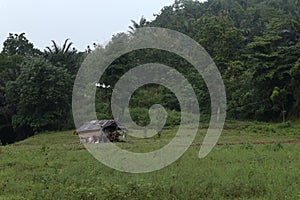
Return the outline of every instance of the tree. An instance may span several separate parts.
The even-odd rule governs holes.
[[[260,106],[256,112],[256,116],[260,119],[273,119],[277,111],[274,109],[273,103],[270,98],[276,87],[281,88],[286,90],[287,94],[291,93],[289,86],[292,78],[290,72],[291,69],[294,65],[300,55],[300,51],[297,45],[299,33],[297,30],[297,22],[277,17],[270,20],[262,34],[262,35],[254,37],[253,41],[247,44],[243,56],[250,67],[246,70],[253,74],[252,80],[257,102]],[[291,109],[291,104],[286,104],[285,110]],[[286,96],[290,101],[291,99],[290,95]]]
[[[272,101],[274,105],[274,109],[279,109],[281,111],[282,117],[282,122],[285,123],[286,119],[286,112],[287,95],[287,91],[284,89],[280,89],[279,87],[275,87],[270,98]]]
[[[3,44],[3,53],[11,56],[12,55],[19,55],[28,57],[32,57],[36,56],[41,55],[41,53],[38,49],[34,48],[33,44],[30,42],[28,40],[25,36],[25,33],[18,34],[14,34],[10,33],[9,36]]]
[[[76,49],[72,47],[73,43],[68,41],[70,40],[68,39],[67,38],[62,46],[63,47],[58,46],[56,42],[52,39],[52,47],[46,47],[45,51],[44,52],[45,58],[51,62],[54,65],[58,67],[62,67],[68,70],[69,73],[74,76],[77,74],[78,69],[79,69],[82,58],[83,53],[78,53]]]
[[[70,83],[71,76],[67,73],[66,69],[54,66],[46,60],[42,58],[34,58],[26,63],[26,65],[22,68],[20,76],[14,81],[9,82],[6,89],[7,94],[6,99],[9,104],[16,106],[16,113],[12,118],[12,123],[15,130],[20,134],[24,133],[23,137],[25,138],[37,132],[48,130],[57,130],[65,128],[67,123],[70,118],[70,103],[69,95],[65,92],[71,90],[72,86]]]
[[[295,118],[299,119],[300,117],[300,58],[299,58],[293,67],[290,71],[290,74],[292,78],[290,85],[291,89],[290,87],[293,97],[293,105],[290,112],[290,115]]]
[[[14,81],[18,77],[20,73],[21,65],[23,63],[24,57],[17,55],[9,56],[1,52],[0,57],[0,139],[3,145],[4,144],[8,144],[14,142],[17,137],[17,136],[13,129],[12,124],[12,117],[15,111],[14,106],[8,106],[8,104],[5,98],[6,94],[5,89],[6,91],[6,86],[9,81]]]
[[[202,26],[197,36],[199,43],[204,46],[204,47],[212,57],[220,70],[223,74],[231,61],[234,61],[239,58],[241,53],[240,49],[244,48],[244,41],[243,32],[239,29],[235,27],[228,14],[222,13],[217,16],[203,16],[199,22],[198,26]]]
[[[133,33],[137,30],[136,29],[146,26],[148,23],[146,19],[146,18],[143,17],[145,16],[142,16],[138,24],[136,21],[132,20],[131,19],[132,25],[133,26],[129,26],[130,31],[127,31],[131,34],[135,34]]]

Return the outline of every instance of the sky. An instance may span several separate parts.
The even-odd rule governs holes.
[[[158,14],[163,7],[174,4],[174,0],[0,0],[0,48],[2,51],[3,43],[10,33],[15,33],[19,34],[23,32],[29,41],[33,43],[35,47],[44,50],[46,46],[51,46],[51,39],[60,45],[68,38],[73,42],[73,46],[80,51],[84,51],[88,45],[92,46],[93,43],[102,44],[108,42],[113,34],[128,31],[128,26],[132,25],[131,20],[139,21],[142,16],[149,20],[154,20],[153,14]]]

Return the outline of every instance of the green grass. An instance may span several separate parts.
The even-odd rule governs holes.
[[[119,172],[104,166],[90,155],[79,142],[79,137],[71,135],[72,131],[40,134],[28,139],[9,146],[0,146],[0,199],[145,199],[300,199],[300,144],[296,143],[292,144],[285,143],[283,141],[300,139],[300,123],[276,124],[268,124],[256,122],[227,122],[219,141],[223,146],[216,146],[210,154],[204,159],[198,159],[199,146],[206,132],[203,124],[193,144],[183,156],[171,165],[161,170],[144,174],[132,174]],[[121,143],[117,145],[131,151],[140,152],[151,151],[161,147],[172,139],[176,132],[176,127],[172,130],[166,130],[162,132],[161,138],[139,139],[128,137],[128,143]],[[256,142],[272,142],[272,143],[256,145]],[[244,143],[240,145],[225,145],[230,143]]]

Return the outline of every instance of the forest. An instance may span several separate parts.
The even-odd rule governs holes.
[[[190,0],[176,0],[173,5],[162,8],[153,21],[148,21],[143,17],[136,21],[132,20],[132,24],[127,31],[114,35],[109,43],[105,47],[98,44],[88,44],[84,53],[76,50],[71,40],[67,39],[60,44],[58,41],[49,41],[49,46],[44,49],[37,49],[26,37],[26,33],[11,33],[3,43],[3,48],[0,54],[0,140],[3,145],[15,142],[45,131],[70,130],[75,128],[72,117],[72,89],[77,72],[87,55],[99,48],[112,48],[118,45],[118,40],[125,37],[129,40],[134,37],[135,31],[142,27],[160,27],[178,31],[187,35],[204,47],[213,59],[221,73],[226,88],[227,100],[227,119],[236,120],[279,122],[285,123],[290,120],[299,120],[300,114],[300,0],[209,0],[203,3]],[[108,89],[98,88],[96,95],[96,111],[99,119],[107,119],[112,117],[110,109],[110,97],[117,80],[125,73],[136,66],[147,63],[158,62],[174,68],[187,78],[195,91],[199,102],[203,121],[209,120],[210,112],[210,101],[208,91],[202,78],[189,63],[180,57],[171,53],[152,49],[145,49],[131,52],[120,57],[113,62],[98,82],[112,86]],[[130,101],[130,115],[140,126],[149,123],[148,109],[154,104],[160,103],[167,109],[168,113],[167,127],[180,123],[180,107],[173,93],[160,85],[148,85],[137,90]]]

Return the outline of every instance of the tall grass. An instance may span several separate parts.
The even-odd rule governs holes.
[[[201,143],[206,129],[201,129],[194,143],[182,157],[169,166],[161,170],[145,174],[132,174],[119,172],[105,166],[96,160],[78,143],[79,139],[68,132],[47,133],[38,135],[13,145],[0,147],[0,199],[298,199],[300,194],[300,173],[299,169],[300,163],[300,144],[286,144],[279,141],[290,139],[300,139],[300,134],[296,134],[299,124],[293,123],[288,127],[280,127],[276,124],[249,123],[233,122],[226,125],[224,132],[220,139],[220,143],[243,141],[243,145],[229,145],[217,146],[205,159],[198,159],[199,146],[195,144]],[[175,130],[164,130],[160,138],[155,137],[148,140],[127,138],[130,142],[118,145],[123,148],[138,152],[148,151],[159,148],[169,141],[174,135]],[[253,141],[270,141],[270,140],[279,142],[262,145],[254,145]],[[257,127],[264,127],[257,131]],[[276,130],[274,134],[272,127]]]

